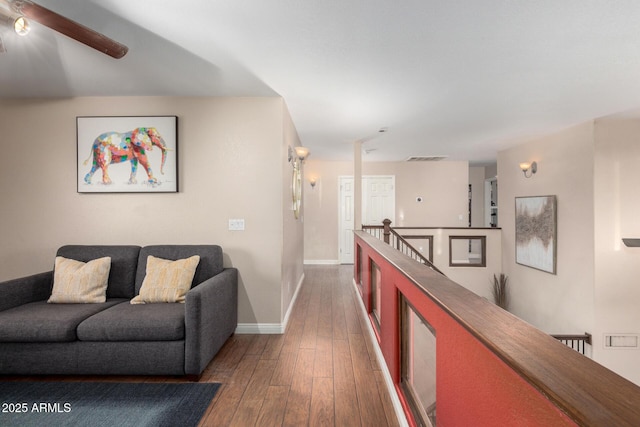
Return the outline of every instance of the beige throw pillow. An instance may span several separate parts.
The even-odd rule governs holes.
[[[200,256],[196,255],[189,258],[173,261],[151,256],[147,258],[146,274],[141,287],[139,294],[131,300],[131,304],[158,303],[184,303],[186,294],[190,290],[197,266],[199,265]]]
[[[106,292],[111,263],[111,257],[105,257],[93,260],[86,263],[58,256],[55,260],[54,282],[52,293],[47,303],[102,303],[106,301]]]

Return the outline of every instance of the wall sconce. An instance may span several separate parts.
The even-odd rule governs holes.
[[[533,162],[524,162],[519,164],[520,168],[523,172],[525,177],[529,178],[534,174],[537,172],[537,164],[534,160]]]
[[[296,146],[295,149],[296,154],[299,160],[302,162],[308,157],[310,153],[308,148],[300,146]]]
[[[311,177],[310,179],[309,177],[309,182],[312,189],[314,189],[316,185],[317,181],[317,178],[315,177]]]

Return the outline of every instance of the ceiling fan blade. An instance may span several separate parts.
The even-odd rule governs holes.
[[[106,36],[39,5],[29,1],[16,1],[12,3],[25,17],[41,24],[99,51],[117,59],[122,58],[128,51],[128,47],[111,39]]]

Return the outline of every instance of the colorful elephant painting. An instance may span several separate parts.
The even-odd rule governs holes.
[[[162,152],[161,173],[164,174],[164,167],[168,149],[163,139],[154,127],[140,127],[126,133],[108,132],[99,135],[93,142],[90,156],[83,164],[88,165],[89,160],[93,159],[91,170],[84,177],[85,183],[90,184],[94,173],[100,168],[102,172],[102,184],[112,184],[108,171],[109,165],[131,161],[131,174],[128,183],[137,184],[136,174],[139,163],[145,170],[150,184],[158,184],[158,180],[154,175],[146,153],[152,150],[154,145],[160,148]]]

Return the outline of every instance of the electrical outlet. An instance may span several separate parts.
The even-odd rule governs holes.
[[[232,231],[241,231],[245,230],[245,220],[243,219],[229,219],[229,222],[228,229]]]

